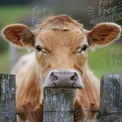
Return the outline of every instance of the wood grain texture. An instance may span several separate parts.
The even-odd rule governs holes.
[[[15,101],[15,76],[10,74],[0,74],[0,122],[16,122],[16,116]]]
[[[102,77],[101,84],[101,93],[100,98],[101,96],[100,107],[100,112],[98,122],[122,122],[122,75],[116,74],[109,74],[111,75],[106,75]]]
[[[74,90],[72,89],[66,89],[68,90],[62,89],[51,89],[47,88],[45,89],[44,90],[44,101],[43,116],[43,122],[74,122],[74,110],[73,112],[74,108],[73,104],[74,96]]]

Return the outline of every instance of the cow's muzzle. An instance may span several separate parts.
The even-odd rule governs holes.
[[[82,88],[84,87],[83,84],[81,77],[77,71],[73,70],[54,70],[50,72],[45,79],[44,86],[44,87],[55,88]]]

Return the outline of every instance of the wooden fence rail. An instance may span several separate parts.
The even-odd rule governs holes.
[[[101,96],[100,105],[100,110],[97,115],[97,122],[122,122],[122,75],[116,74],[112,74],[114,75],[104,75],[101,80],[101,91],[100,98]],[[74,107],[73,109],[74,90],[72,89],[67,90],[59,89],[51,89],[47,88],[45,89],[44,90],[44,98],[43,117],[43,122],[74,122],[74,111],[73,113]],[[17,122],[16,118],[15,101],[15,77],[14,75],[6,74],[0,74],[0,122]]]

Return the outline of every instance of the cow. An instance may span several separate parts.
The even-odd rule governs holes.
[[[57,88],[61,88],[62,86],[66,88],[79,88],[74,91],[76,95],[75,96],[74,100],[75,118],[74,122],[95,122],[96,113],[91,111],[99,110],[100,102],[100,82],[99,80],[90,69],[87,64],[88,60],[88,48],[96,48],[103,47],[107,45],[112,43],[120,37],[121,33],[121,27],[117,24],[109,22],[104,22],[96,25],[93,29],[89,30],[84,29],[82,24],[77,21],[66,15],[57,15],[55,16],[51,16],[45,19],[42,23],[38,24],[37,29],[33,31],[25,25],[21,24],[12,24],[5,27],[2,31],[3,37],[9,42],[21,48],[33,48],[35,51],[32,53],[26,55],[19,60],[15,67],[13,71],[16,75],[16,85],[17,89],[16,94],[16,109],[18,113],[18,122],[42,122],[43,100],[43,89],[47,87]],[[88,109],[90,111],[84,111]]]

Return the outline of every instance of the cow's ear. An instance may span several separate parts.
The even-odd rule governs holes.
[[[118,25],[114,23],[109,23],[105,22],[107,23],[101,23],[95,26],[92,30],[87,33],[88,35],[88,40],[90,45],[93,46],[99,46],[97,47],[102,46],[109,44],[113,42],[119,38],[121,34],[121,27]]]
[[[13,24],[9,25],[4,28],[3,27],[2,33],[3,37],[8,41],[12,43],[17,46],[21,47],[26,46],[33,46],[34,44],[34,34],[26,25],[20,24]]]

